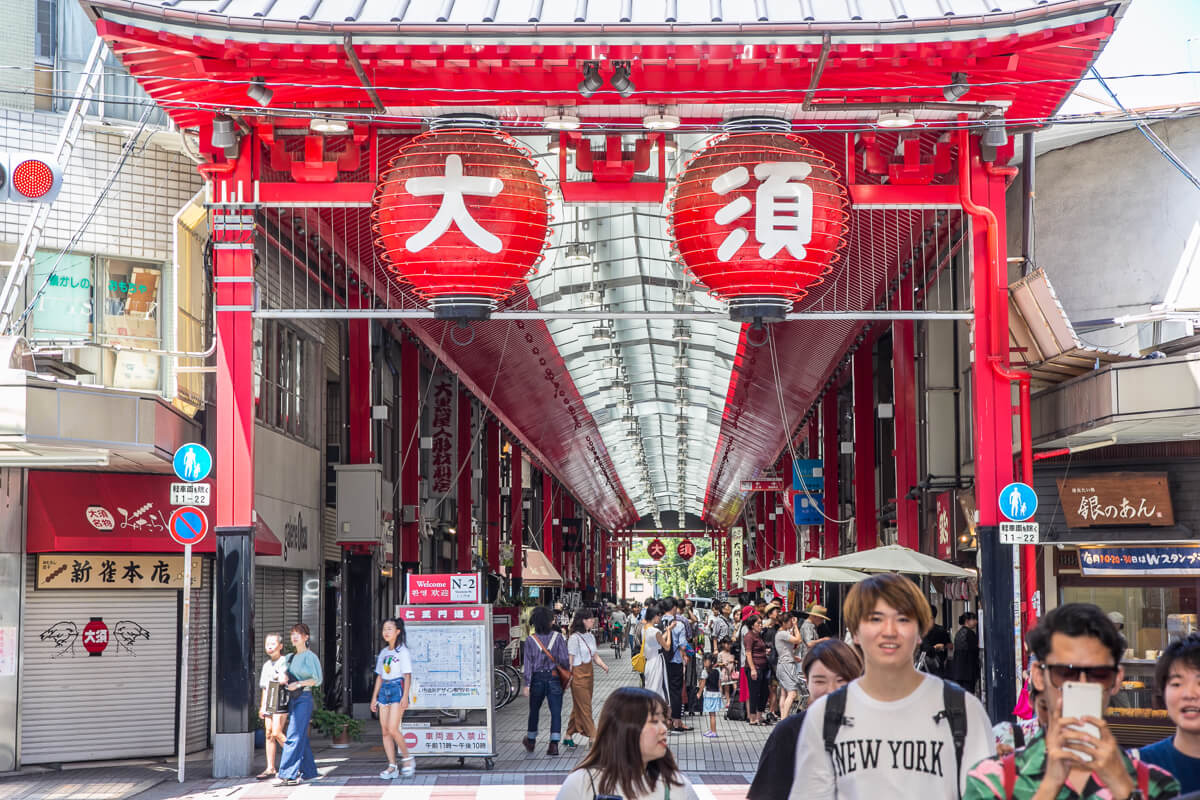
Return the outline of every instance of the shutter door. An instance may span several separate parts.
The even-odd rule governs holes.
[[[285,616],[283,600],[283,569],[274,567],[255,567],[255,603],[253,644],[255,648],[255,664],[254,679],[256,687],[262,665],[267,658],[262,646],[266,635],[273,632],[281,633],[285,648],[289,641],[284,621]]]
[[[35,557],[29,557],[22,639],[23,662],[20,681],[21,763],[27,764],[172,755],[175,750],[179,592],[154,590],[34,590]],[[82,633],[91,618],[100,618],[108,629],[108,644],[99,657],[92,657],[82,645]]]
[[[189,695],[187,725],[187,753],[207,749],[209,740],[209,720],[211,704],[212,631],[213,566],[215,562],[210,558],[201,558],[203,580],[201,588],[192,591],[189,660]]]

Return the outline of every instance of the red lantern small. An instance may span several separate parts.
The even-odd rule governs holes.
[[[460,120],[447,120],[403,145],[379,180],[372,219],[384,257],[392,272],[432,307],[438,319],[483,319],[534,273],[550,235],[549,192],[528,151],[502,131]]]
[[[682,539],[677,546],[677,555],[684,560],[689,560],[696,555],[696,545],[689,539]]]
[[[848,196],[832,161],[810,147],[805,139],[790,133],[789,123],[772,120],[730,122],[729,131],[712,140],[688,162],[675,184],[668,202],[670,231],[680,260],[688,271],[715,296],[728,302],[732,319],[778,321],[833,268],[847,239]]]
[[[664,557],[667,549],[665,544],[659,539],[655,537],[647,546],[647,553],[651,559],[658,561]]]

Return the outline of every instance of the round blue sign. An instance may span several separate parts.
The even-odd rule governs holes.
[[[1031,519],[1036,512],[1038,505],[1037,495],[1029,485],[1019,482],[1014,482],[1004,487],[999,496],[999,509],[1002,515],[1011,521],[1022,522]]]
[[[209,525],[207,517],[203,510],[192,506],[185,506],[176,509],[172,514],[169,523],[169,533],[172,539],[182,545],[189,545],[196,544],[205,538]]]
[[[202,481],[210,475],[213,465],[211,453],[202,444],[190,443],[179,448],[176,452],[173,459],[173,467],[176,475],[181,481],[192,482]]]

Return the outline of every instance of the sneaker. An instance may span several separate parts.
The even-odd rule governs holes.
[[[718,734],[713,731],[707,731],[702,734],[705,738],[718,738]]]
[[[383,771],[379,773],[380,779],[387,780],[392,780],[399,776],[399,769],[396,764],[389,764],[389,766]]]

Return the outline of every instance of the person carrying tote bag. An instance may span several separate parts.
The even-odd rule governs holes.
[[[598,655],[594,636],[591,631],[596,621],[593,610],[582,608],[574,616],[568,641],[568,647],[572,668],[571,690],[573,705],[563,745],[572,748],[576,746],[572,735],[579,733],[594,741],[597,733],[591,711],[594,680],[594,664],[598,665],[608,673],[609,668]]]

